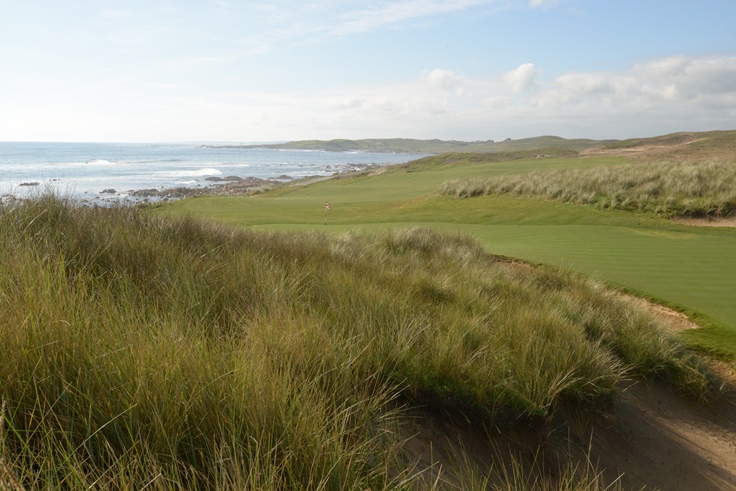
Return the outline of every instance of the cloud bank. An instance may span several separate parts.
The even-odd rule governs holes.
[[[288,134],[284,138],[310,138],[403,136],[420,138],[499,139],[508,136],[516,138],[538,134],[556,134],[569,137],[622,138],[684,130],[702,130],[731,127],[736,119],[736,56],[699,58],[671,57],[636,64],[624,72],[568,72],[547,80],[534,63],[526,63],[504,73],[482,78],[473,78],[441,68],[428,70],[403,84],[347,87],[303,93],[247,93],[222,95],[219,100],[234,112],[250,113],[252,120],[244,123],[242,138],[247,138],[247,127],[257,121],[269,121]]]
[[[589,72],[573,71],[546,78],[544,68],[530,62],[503,72],[482,77],[471,77],[443,68],[428,69],[401,83],[334,87],[327,89],[284,91],[225,91],[202,94],[178,95],[176,88],[162,87],[154,104],[134,100],[135,92],[124,86],[103,88],[122,94],[117,106],[110,107],[90,96],[95,105],[47,106],[42,118],[23,107],[6,107],[8,113],[26,114],[8,122],[0,120],[0,131],[9,139],[27,123],[51,140],[74,138],[60,132],[66,127],[62,122],[74,111],[78,130],[96,140],[108,140],[110,135],[131,141],[193,140],[260,141],[307,139],[390,137],[439,138],[463,140],[517,138],[542,134],[554,134],[566,137],[623,138],[660,134],[675,131],[733,128],[736,120],[736,56],[691,57],[675,56],[638,63],[621,72]],[[126,90],[131,93],[130,99],[125,99]]]

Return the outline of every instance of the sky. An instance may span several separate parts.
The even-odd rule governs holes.
[[[207,142],[254,142],[346,138],[408,138],[474,141],[552,135],[571,138],[620,139],[677,132],[736,128],[736,0],[273,0],[266,2],[243,0],[0,0],[0,141]]]

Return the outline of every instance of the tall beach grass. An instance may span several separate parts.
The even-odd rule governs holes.
[[[510,194],[528,197],[548,199],[606,208],[652,212],[669,216],[706,216],[719,217],[733,214],[736,209],[736,162],[732,160],[711,160],[706,162],[698,161],[677,161],[643,162],[634,164],[566,170],[538,171],[524,174],[483,179],[457,180],[444,183],[438,190],[442,194],[463,197],[497,194]]]
[[[395,436],[403,404],[428,406],[444,412],[470,414],[493,424],[539,424],[565,406],[605,408],[621,379],[635,374],[664,378],[685,392],[702,396],[708,389],[708,376],[688,353],[644,312],[607,294],[603,286],[567,273],[521,265],[494,257],[465,235],[445,235],[423,228],[373,234],[271,233],[231,229],[190,219],[155,219],[134,208],[79,208],[52,195],[0,209],[0,397],[3,402],[0,484],[22,488],[205,489],[411,489],[416,483]]]

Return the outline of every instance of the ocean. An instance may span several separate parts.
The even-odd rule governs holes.
[[[403,163],[426,156],[422,154],[356,152],[339,152],[254,148],[217,148],[195,144],[76,143],[60,143],[0,142],[0,197],[26,198],[50,191],[67,198],[95,202],[114,202],[137,201],[129,193],[139,190],[216,186],[212,179],[231,177],[288,180],[311,176],[325,176],[371,166]]]

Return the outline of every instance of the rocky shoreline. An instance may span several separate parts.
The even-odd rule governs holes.
[[[128,192],[129,196],[136,198],[140,198],[144,201],[151,198],[166,199],[180,199],[195,196],[233,196],[247,194],[255,190],[284,183],[286,179],[264,179],[253,177],[242,178],[235,176],[230,176],[225,178],[207,178],[206,180],[217,184],[194,188],[188,187],[162,188],[163,189],[152,188],[142,189]]]
[[[339,176],[347,176],[362,172],[375,170],[385,166],[378,164],[354,164],[347,170],[329,175],[316,175],[302,177],[295,179],[287,175],[283,175],[270,179],[265,179],[254,177],[227,176],[222,178],[218,177],[209,177],[204,180],[213,183],[205,187],[192,188],[188,187],[165,188],[159,189],[153,188],[130,191],[128,195],[135,198],[139,201],[147,202],[153,199],[158,200],[171,200],[197,196],[237,196],[251,194],[274,186],[287,185],[302,185]]]
[[[275,178],[265,179],[250,176],[246,177],[233,176],[219,177],[208,177],[204,180],[209,184],[195,187],[151,188],[123,191],[112,188],[103,189],[94,197],[82,197],[77,200],[82,204],[89,206],[99,205],[103,206],[144,204],[169,201],[199,196],[239,196],[253,194],[275,186],[292,185],[305,185],[317,181],[339,177],[345,177],[382,168],[382,164],[354,164],[348,169],[328,175],[316,175],[293,178],[287,175],[282,175]],[[10,194],[0,195],[0,204],[6,204],[27,199]],[[41,183],[31,182],[20,184],[26,186],[37,186]]]
[[[276,179],[262,179],[254,177],[241,178],[234,176],[223,178],[207,178],[212,184],[200,187],[148,188],[136,190],[120,191],[113,188],[107,188],[100,191],[98,197],[82,197],[77,200],[84,205],[101,205],[149,203],[174,200],[197,196],[235,196],[249,194],[255,191],[286,183],[292,179],[287,176],[281,176]],[[0,204],[9,204],[30,198],[16,196],[12,194],[5,194],[0,197]]]

